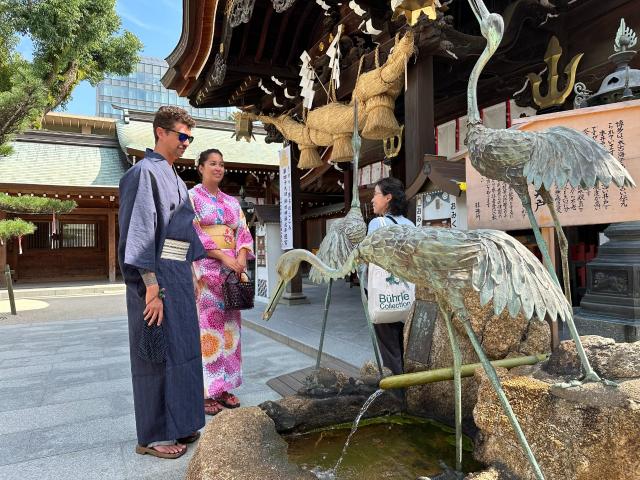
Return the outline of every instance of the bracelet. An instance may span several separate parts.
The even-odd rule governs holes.
[[[154,300],[157,298],[164,299],[166,296],[166,292],[165,288],[161,288],[159,291],[159,293],[150,300],[146,305],[147,306]]]

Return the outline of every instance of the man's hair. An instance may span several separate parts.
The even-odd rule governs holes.
[[[189,128],[194,128],[196,124],[193,118],[182,108],[175,106],[163,106],[159,108],[154,117],[153,126],[154,137],[156,142],[158,141],[158,136],[156,132],[157,127],[159,127],[171,130],[175,128],[176,123],[181,123],[185,125]]]

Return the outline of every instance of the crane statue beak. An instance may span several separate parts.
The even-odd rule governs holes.
[[[287,283],[285,280],[279,279],[275,290],[269,301],[269,302],[262,316],[263,320],[269,320],[274,312],[285,290],[286,284]]]
[[[489,12],[482,0],[468,0],[470,6],[474,13],[476,17],[478,22],[481,23],[489,14]]]

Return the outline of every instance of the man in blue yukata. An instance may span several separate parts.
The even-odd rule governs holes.
[[[135,452],[163,458],[178,458],[186,452],[186,444],[196,441],[204,424],[203,384],[199,329],[192,277],[192,262],[207,255],[193,228],[194,213],[185,184],[177,174],[174,165],[194,139],[191,132],[196,122],[182,109],[171,105],[158,109],[153,122],[155,147],[146,151],[145,157],[131,168],[120,180],[119,239],[118,256],[126,287],[133,392],[138,443]]]

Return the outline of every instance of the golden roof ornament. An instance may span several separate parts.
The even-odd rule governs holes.
[[[563,52],[558,40],[555,36],[552,36],[549,42],[544,59],[548,69],[547,80],[548,87],[546,96],[541,94],[540,87],[542,80],[541,76],[535,73],[528,73],[527,77],[531,84],[534,103],[541,109],[544,109],[555,106],[561,106],[572,92],[575,83],[577,67],[584,53],[580,53],[574,56],[564,70],[564,74],[567,76],[565,88],[558,91],[558,83],[560,76],[558,72],[558,64]]]
[[[412,26],[416,24],[422,14],[431,20],[435,20],[437,15],[436,13],[436,9],[441,6],[439,0],[391,0],[390,5],[393,12],[392,20],[395,20],[401,16],[405,16],[407,23]]]

